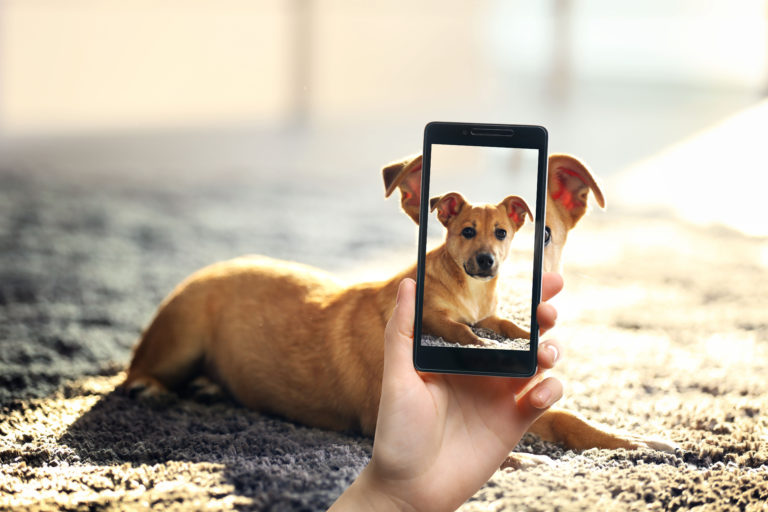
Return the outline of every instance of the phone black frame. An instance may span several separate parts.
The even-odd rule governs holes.
[[[420,216],[418,244],[417,288],[416,293],[413,354],[414,366],[419,371],[428,372],[512,377],[530,377],[536,373],[539,330],[535,312],[541,298],[541,280],[546,200],[548,147],[548,132],[543,126],[445,122],[430,122],[425,126],[422,168]],[[538,149],[538,169],[536,193],[534,247],[534,264],[532,288],[530,351],[495,349],[421,346],[421,336],[424,290],[427,231],[430,198],[429,193],[431,158],[431,148],[433,144],[466,146]]]

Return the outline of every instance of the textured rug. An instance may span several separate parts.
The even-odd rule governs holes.
[[[355,192],[342,202],[333,183],[302,182],[275,175],[224,187],[210,181],[85,178],[73,174],[54,177],[3,170],[0,191],[0,510],[176,509],[321,510],[328,507],[369,461],[371,439],[308,428],[256,413],[226,401],[183,396],[150,402],[130,400],[115,392],[136,337],[164,295],[185,275],[210,262],[252,252],[301,261],[344,273],[411,250],[413,226],[376,187],[345,187]],[[551,463],[525,470],[498,472],[462,509],[472,510],[765,510],[768,490],[768,241],[717,228],[701,228],[665,219],[595,212],[573,233],[566,251],[566,288],[557,301],[561,319],[553,332],[568,348],[558,373],[567,386],[562,405],[622,430],[672,439],[682,448],[676,452],[590,450],[576,453],[526,435],[517,449],[549,456]],[[302,204],[301,213],[285,214],[285,203]]]

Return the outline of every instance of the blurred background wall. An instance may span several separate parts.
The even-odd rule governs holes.
[[[358,184],[380,189],[378,170],[386,161],[420,150],[423,125],[432,120],[449,120],[544,124],[550,131],[550,151],[579,154],[604,178],[760,100],[768,91],[768,10],[766,0],[704,0],[619,2],[609,0],[477,1],[238,0],[2,0],[0,20],[0,165],[20,171],[77,172],[107,176],[173,176],[187,180],[224,174],[256,177],[272,172],[306,177],[371,175]]]

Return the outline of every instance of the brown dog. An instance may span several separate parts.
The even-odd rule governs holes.
[[[304,424],[336,430],[357,429],[370,436],[374,432],[381,388],[384,328],[394,306],[398,284],[404,277],[415,277],[415,265],[386,281],[343,287],[332,276],[311,267],[253,255],[207,266],[184,281],[164,300],[136,348],[124,386],[128,391],[154,392],[178,388],[202,373],[223,385],[243,404],[253,409],[274,413]],[[571,156],[551,156],[547,224],[551,237],[545,253],[545,269],[556,269],[567,233],[584,214],[590,189],[602,206],[602,195],[587,169]],[[545,439],[563,442],[569,448],[651,446],[668,450],[671,446],[608,431],[565,411],[553,411],[542,416],[533,430]],[[428,253],[426,264],[429,282],[445,284],[447,291],[427,288],[424,293],[458,309],[457,303],[464,298],[460,284],[472,278],[455,263],[463,257],[450,249],[447,243]],[[383,172],[389,192],[400,187],[404,210],[413,218],[413,198],[417,212],[419,195],[413,193],[418,156],[386,167]],[[495,277],[472,300],[486,301],[485,312],[495,311]],[[494,208],[508,216],[511,206],[503,201]],[[458,314],[459,325],[466,318]]]
[[[533,219],[530,209],[520,196],[509,196],[497,205],[470,205],[459,193],[453,192],[431,199],[431,211],[437,209],[440,222],[446,227],[447,233],[440,260],[427,258],[423,320],[423,332],[465,345],[482,345],[487,344],[473,332],[470,326],[489,329],[510,338],[530,338],[529,332],[512,322],[496,316],[497,301],[496,292],[500,263],[506,259],[513,236],[524,224],[526,217]],[[463,235],[463,228],[468,225],[474,225],[474,234],[470,239]]]
[[[592,192],[599,206],[605,208],[605,202],[602,192],[586,165],[573,156],[565,154],[554,154],[549,157],[548,166],[549,170],[546,211],[546,226],[543,271],[559,271],[563,248],[569,232],[587,212],[589,192]],[[666,451],[675,451],[674,443],[658,439],[647,438],[614,431],[605,426],[590,422],[573,411],[553,408],[545,412],[529,430],[546,440],[558,442],[571,449],[605,448],[609,449],[646,447]],[[414,155],[389,164],[383,170],[386,198],[398,188],[401,193],[401,206],[404,212],[418,224],[419,220],[422,155]]]
[[[384,327],[393,310],[398,285],[404,277],[416,278],[415,265],[385,282],[362,284],[346,288],[335,283],[331,277],[309,267],[260,257],[245,257],[213,265],[193,274],[164,301],[136,350],[124,385],[126,389],[160,391],[181,386],[201,371],[226,387],[239,401],[250,408],[271,412],[309,425],[339,430],[358,429],[371,436],[375,429],[383,366]],[[470,205],[459,193],[450,193],[433,200],[433,208],[447,229],[446,242],[427,254],[424,319],[426,332],[466,344],[483,344],[468,326],[475,325],[491,329],[511,337],[528,337],[528,332],[511,322],[495,316],[498,266],[506,257],[512,238],[532,212],[522,198],[511,195],[496,205]],[[461,221],[474,221],[478,235],[470,240],[461,235]],[[490,266],[482,256],[496,259]]]

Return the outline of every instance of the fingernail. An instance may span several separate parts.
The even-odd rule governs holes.
[[[553,358],[553,364],[558,360],[559,354],[557,348],[553,345],[548,345],[548,349],[552,352]]]
[[[540,403],[539,408],[543,408],[547,407],[551,404],[552,394],[550,390],[545,387],[537,392],[536,397],[537,395],[537,401]]]

